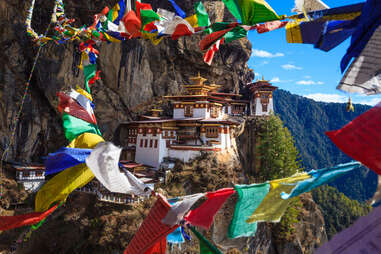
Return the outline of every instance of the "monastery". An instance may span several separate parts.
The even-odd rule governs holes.
[[[161,110],[153,109],[151,116],[142,115],[140,120],[120,124],[121,136],[125,145],[122,158],[133,161],[159,169],[165,158],[178,159],[186,162],[198,156],[204,151],[223,152],[229,150],[232,145],[232,131],[239,123],[234,120],[234,116],[244,116],[248,115],[259,116],[266,116],[273,112],[273,105],[272,92],[278,88],[273,86],[267,81],[261,80],[248,84],[250,95],[250,100],[240,100],[240,94],[218,92],[220,86],[215,84],[206,84],[206,79],[199,75],[189,79],[193,82],[189,85],[184,85],[185,93],[178,95],[164,97],[172,102],[173,110],[173,118],[159,116]]]

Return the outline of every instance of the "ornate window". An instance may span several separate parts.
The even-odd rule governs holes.
[[[211,110],[211,117],[213,118],[217,118],[218,116],[218,111],[219,111],[217,107],[213,107],[212,105]]]
[[[209,138],[218,138],[219,136],[219,128],[217,127],[207,127],[206,130],[206,137]]]
[[[153,140],[151,138],[150,143],[150,148],[152,148],[153,144]]]
[[[187,117],[193,117],[193,106],[191,105],[185,105],[184,110],[184,116]]]
[[[268,104],[262,104],[262,110],[263,112],[267,112],[268,108]]]
[[[148,145],[148,139],[145,139],[145,142],[144,147],[146,148]]]
[[[158,146],[158,140],[156,139],[155,141],[154,148],[157,148]]]
[[[140,142],[140,147],[143,147],[143,139],[141,139]]]

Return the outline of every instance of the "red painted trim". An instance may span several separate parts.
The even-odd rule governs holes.
[[[201,148],[195,147],[179,146],[171,146],[173,145],[169,146],[169,149],[176,150],[182,150],[187,151],[185,150],[196,151],[221,151],[221,148],[205,148],[199,147]]]

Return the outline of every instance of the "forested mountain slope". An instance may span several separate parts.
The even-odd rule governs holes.
[[[329,103],[319,102],[278,89],[274,93],[274,108],[275,114],[279,115],[283,122],[289,129],[295,139],[296,145],[300,152],[303,167],[307,170],[323,168],[350,161],[352,159],[347,156],[334,145],[325,134],[326,131],[339,129],[352,120],[370,108],[370,106],[362,105],[358,104],[354,105],[356,112],[346,112],[346,103]],[[350,198],[363,201],[369,198],[375,190],[376,186],[376,174],[364,168],[363,170],[354,172],[335,181],[332,185],[336,187]]]

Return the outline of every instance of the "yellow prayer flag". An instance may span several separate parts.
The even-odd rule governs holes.
[[[91,95],[91,94],[88,93],[88,92],[81,88],[77,85],[76,87],[76,91],[82,95],[84,96],[91,101],[93,101],[93,99]]]
[[[250,217],[245,221],[248,223],[261,222],[265,221],[270,222],[279,222],[290,203],[293,199],[289,199],[285,200],[281,198],[281,193],[284,192],[288,193],[295,187],[295,183],[306,179],[310,178],[310,175],[306,173],[301,173],[288,178],[279,179],[270,181],[271,188],[269,192],[258,207]]]
[[[197,15],[195,14],[193,15],[185,18],[185,19],[191,26],[195,28],[196,27],[198,27],[198,22]]]

